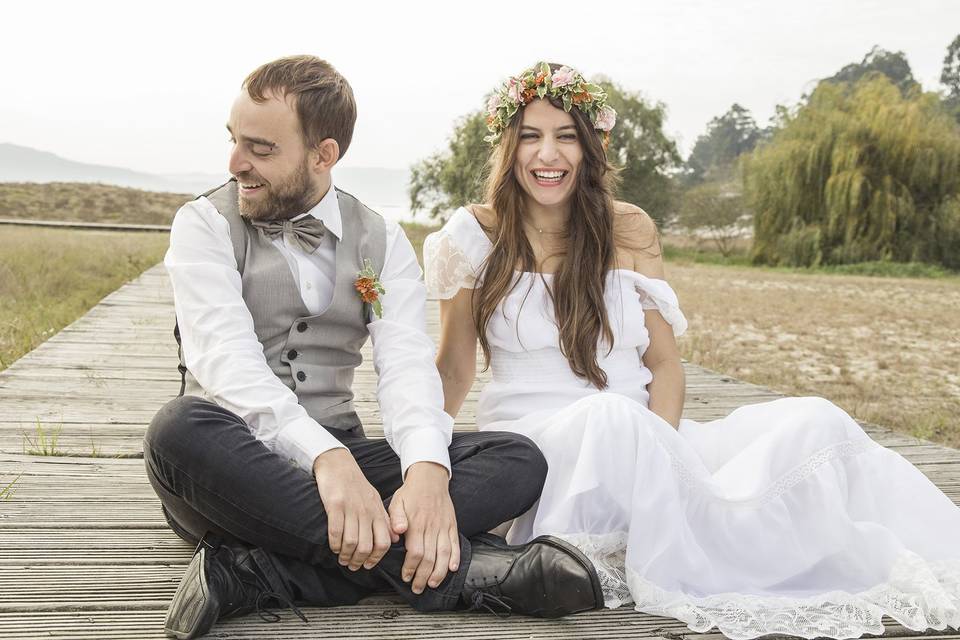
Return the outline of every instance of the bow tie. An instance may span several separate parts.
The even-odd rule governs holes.
[[[289,220],[251,221],[252,225],[260,230],[272,239],[281,235],[289,244],[298,246],[301,250],[308,254],[312,254],[320,245],[325,232],[325,227],[322,221],[310,215],[308,215],[296,221]]]

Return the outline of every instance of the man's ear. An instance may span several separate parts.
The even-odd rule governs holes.
[[[329,172],[339,159],[339,145],[336,140],[330,138],[326,138],[319,143],[314,149],[312,155],[312,169],[316,172]]]

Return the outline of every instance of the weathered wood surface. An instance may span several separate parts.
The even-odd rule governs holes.
[[[25,226],[70,229],[107,231],[142,232],[170,233],[170,225],[135,224],[105,223],[53,220],[21,219],[0,218],[0,226]]]
[[[0,638],[162,638],[162,615],[193,550],[166,528],[158,503],[143,473],[141,434],[159,406],[178,392],[171,292],[165,274],[159,266],[105,298],[97,307],[0,374],[0,489],[19,476],[12,499],[0,502]],[[422,615],[396,603],[386,601],[353,607],[307,610],[309,626],[288,615],[281,624],[266,624],[254,616],[217,625],[211,638],[676,638],[692,634],[683,624],[622,609],[575,616],[557,621],[456,614]],[[687,364],[688,392],[685,416],[699,420],[717,419],[739,405],[780,397],[770,391]],[[877,441],[902,453],[960,505],[960,452],[868,425],[867,429]],[[368,351],[366,361],[356,380],[358,406],[371,435],[378,435],[375,382]],[[477,383],[457,421],[457,429],[472,429]],[[38,430],[55,439],[58,456],[33,455],[40,446]],[[916,635],[891,622],[886,635],[908,638]],[[437,336],[437,312],[431,307],[428,328]]]

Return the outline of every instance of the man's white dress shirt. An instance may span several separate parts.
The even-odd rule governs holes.
[[[294,393],[270,369],[254,331],[253,320],[242,298],[241,280],[230,237],[229,223],[205,197],[186,203],[175,215],[164,263],[173,284],[176,311],[186,366],[212,401],[242,417],[258,440],[311,473],[315,457],[342,444],[307,414]],[[444,411],[442,385],[434,362],[435,346],[426,333],[424,310],[426,291],[413,247],[398,224],[386,219],[386,253],[381,278],[386,293],[381,296],[383,317],[372,316],[369,326],[378,381],[377,392],[386,440],[400,457],[402,474],[415,462],[430,461],[450,469],[448,447],[451,440],[453,419]],[[278,236],[271,241],[286,259],[297,282],[306,308],[314,315],[321,313],[331,302],[334,289],[336,243],[342,235],[341,213],[333,184],[319,203],[306,213],[322,220],[327,230],[320,247],[310,255]]]

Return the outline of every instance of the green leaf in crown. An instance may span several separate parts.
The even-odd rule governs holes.
[[[600,86],[587,82],[579,72],[565,65],[553,72],[547,62],[539,62],[517,76],[510,78],[488,98],[486,123],[490,134],[483,139],[495,145],[499,143],[503,132],[521,107],[536,99],[553,98],[560,101],[567,113],[575,106],[588,116],[595,129],[602,132],[605,141],[609,139],[609,133],[616,122],[616,111],[606,104],[607,95]]]

